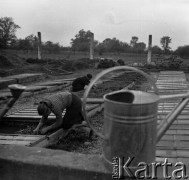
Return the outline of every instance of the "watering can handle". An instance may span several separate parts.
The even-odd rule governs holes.
[[[150,81],[150,82],[154,88],[156,94],[157,93],[158,95],[158,90],[155,84],[155,82],[149,75],[142,71],[136,68],[127,66],[118,66],[111,68],[107,69],[96,75],[96,76],[90,83],[87,89],[85,90],[83,98],[83,102],[82,104],[84,120],[85,120],[90,128],[100,137],[104,139],[106,139],[105,136],[95,130],[95,129],[90,122],[87,116],[86,109],[85,110],[88,95],[90,91],[93,86],[101,77],[110,72],[123,69],[124,70],[129,70],[134,71],[142,75],[149,81]]]

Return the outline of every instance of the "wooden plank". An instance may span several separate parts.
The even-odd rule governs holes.
[[[189,134],[187,135],[185,135],[181,134],[183,135],[177,134],[165,134],[162,138],[161,140],[163,141],[164,140],[179,141],[189,141]]]
[[[178,159],[176,158],[170,158],[169,157],[168,162],[174,164],[179,161],[176,160]],[[164,162],[165,161],[165,157],[156,157],[156,161],[159,162]],[[163,178],[162,177],[162,179],[163,179]]]
[[[173,106],[165,106],[161,105],[163,106],[158,106],[158,110],[162,110],[163,109],[168,110],[172,110],[176,105],[176,104]],[[187,106],[182,110],[189,110],[189,106]]]
[[[157,150],[156,153],[156,157],[160,157],[171,158],[179,158],[177,157],[182,158],[189,158],[189,151],[187,150]]]
[[[9,116],[10,117],[22,117],[20,118],[27,117],[35,117],[39,118],[43,117],[39,115],[34,113],[16,113]],[[47,117],[50,118],[55,118],[55,115],[53,114],[51,114]],[[61,115],[64,116],[64,114]]]
[[[34,107],[23,109],[17,112],[15,112],[4,117],[3,120],[10,121],[12,120],[16,122],[20,121],[35,122],[41,118],[42,117],[38,115],[37,111],[37,107],[38,106]],[[96,108],[100,107],[100,104],[95,104],[97,103],[93,104],[94,103],[90,104],[87,104],[86,109],[86,111],[90,112],[91,111]],[[48,120],[54,120],[56,118],[54,114],[52,112],[48,118]],[[66,111],[65,109],[62,114],[62,116],[64,116]],[[95,99],[94,99],[95,101],[97,100]]]
[[[160,140],[156,146],[158,147],[159,146],[164,147],[168,147],[181,148],[185,148],[189,149],[189,142],[187,141],[174,141],[168,140],[170,141],[166,140],[166,141],[161,140],[161,142]]]
[[[182,124],[180,125],[176,124],[172,124],[169,129],[178,129],[179,130],[180,129],[185,130],[189,130],[189,124]]]
[[[100,104],[88,104],[86,107],[86,111],[90,111],[100,106]]]
[[[188,115],[182,115],[182,114],[178,116],[177,119],[182,120],[189,120],[189,119]],[[158,118],[159,120],[164,119],[165,119],[166,115],[168,114],[166,113],[160,113],[162,114],[158,114]]]
[[[47,147],[54,144],[59,141],[59,140],[63,135],[66,131],[62,129],[60,129],[58,130],[52,134],[48,136],[43,137],[40,139],[39,139],[35,142],[30,143],[28,146],[31,147]]]
[[[167,130],[165,134],[174,134],[187,135],[189,134],[189,131],[187,130],[182,130],[184,129],[180,130],[176,130],[178,129],[172,130],[174,129],[170,130],[171,129]]]
[[[176,147],[172,146],[174,147],[170,146],[165,146],[167,147],[163,146],[156,146],[156,150],[179,150],[177,149],[182,150],[189,150],[189,148],[187,147]]]
[[[28,141],[16,141],[18,140],[14,141],[0,140],[0,145],[25,145],[23,146],[30,144],[30,142]]]
[[[92,103],[97,104],[104,103],[104,99],[102,98],[87,98],[87,101],[85,102],[92,104]],[[83,101],[83,98],[80,99]]]
[[[40,138],[43,136],[41,135],[42,136],[35,135],[37,136],[23,135],[25,136],[21,135],[14,135],[4,134],[2,135],[1,133],[0,137],[0,141],[3,140],[10,140],[8,141],[12,140],[27,141],[35,141]]]
[[[167,113],[167,114],[171,112],[172,112],[173,108],[167,109],[161,108],[163,109],[158,109],[157,113],[158,111],[158,115],[162,115],[163,113]],[[189,110],[189,109],[183,109],[180,115],[184,114],[184,115],[188,114]]]
[[[180,121],[175,120],[172,124],[173,125],[185,125],[183,124],[187,125],[185,124],[189,125],[189,121],[185,120],[178,120]],[[160,122],[158,119],[157,123],[160,124],[162,120]],[[164,119],[163,118],[163,120],[164,120]]]

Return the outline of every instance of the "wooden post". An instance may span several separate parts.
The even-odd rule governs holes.
[[[41,32],[38,32],[38,59],[41,59]]]
[[[152,35],[149,35],[148,48],[147,62],[147,64],[151,64],[151,58],[152,54],[151,50],[152,46]]]
[[[90,60],[93,60],[94,58],[94,35],[95,34],[91,33],[90,42]]]

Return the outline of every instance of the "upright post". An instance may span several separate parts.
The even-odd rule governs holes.
[[[151,58],[152,54],[151,50],[152,46],[152,35],[149,35],[148,48],[147,62],[147,64],[151,64]]]
[[[91,33],[90,42],[90,60],[93,60],[94,58],[94,35],[95,34]]]
[[[38,32],[38,59],[41,59],[41,32]]]

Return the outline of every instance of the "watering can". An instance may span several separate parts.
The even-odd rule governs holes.
[[[158,90],[153,79],[149,75],[138,69],[132,67],[124,66],[118,66],[111,68],[107,69],[98,74],[89,85],[84,94],[83,101],[83,112],[84,118],[88,124],[97,135],[104,139],[103,148],[103,157],[105,164],[112,168],[112,159],[116,157],[123,157],[127,160],[129,158],[135,158],[132,162],[132,167],[136,167],[140,161],[149,164],[155,161],[156,144],[161,138],[168,129],[173,122],[188,103],[189,101],[189,93],[185,94],[165,95],[158,96]],[[150,93],[141,91],[129,90],[121,90],[109,93],[103,96],[104,104],[104,119],[103,132],[101,133],[94,128],[89,120],[85,109],[88,95],[92,87],[98,79],[108,73],[117,70],[127,70],[134,71],[142,75],[150,82],[155,93]],[[157,126],[157,121],[158,103],[167,99],[171,99],[173,98],[180,98],[182,99],[173,109],[161,123]]]
[[[12,96],[8,102],[4,106],[1,110],[0,113],[0,122],[1,122],[3,117],[14,104],[18,99],[22,93],[26,88],[25,86],[18,84],[12,84],[7,87],[10,89]]]

